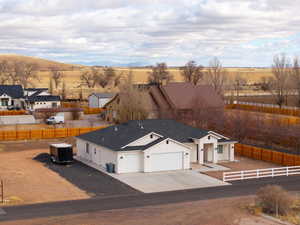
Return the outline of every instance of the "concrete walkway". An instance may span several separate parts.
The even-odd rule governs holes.
[[[88,165],[128,185],[137,190],[147,193],[182,190],[198,188],[202,188],[218,186],[229,185],[229,183],[227,183],[194,170],[189,170],[167,171],[162,172],[142,173],[129,173],[121,174],[107,173],[104,168],[94,163],[78,157],[77,155],[75,158],[83,163]]]

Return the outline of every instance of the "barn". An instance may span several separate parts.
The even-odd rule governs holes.
[[[234,147],[235,141],[213,132],[199,129],[177,122],[174,120],[151,119],[147,120],[136,120],[87,133],[76,137],[77,151],[77,158],[84,162],[88,161],[104,168],[107,163],[114,163],[116,173],[149,172],[168,171],[190,169],[192,163],[196,163],[203,164],[208,162],[215,163],[221,160],[234,161]]]

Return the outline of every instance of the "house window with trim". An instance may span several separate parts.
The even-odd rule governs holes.
[[[223,145],[218,145],[217,150],[218,154],[223,154]]]
[[[86,143],[86,153],[89,154],[89,143]]]

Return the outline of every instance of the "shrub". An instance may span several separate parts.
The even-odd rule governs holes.
[[[281,215],[285,215],[290,211],[293,201],[291,195],[285,190],[281,187],[277,185],[267,185],[267,186],[260,188],[257,193],[257,201],[258,205],[262,208],[263,212],[271,214]]]

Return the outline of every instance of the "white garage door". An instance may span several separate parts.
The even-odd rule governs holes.
[[[177,152],[175,153],[166,153],[152,154],[151,157],[151,167],[152,171],[159,171],[178,170],[183,169],[183,153],[181,152]]]
[[[142,154],[136,153],[132,153],[134,154],[124,154],[122,159],[120,159],[119,164],[119,169],[121,173],[138,172],[142,171]]]

